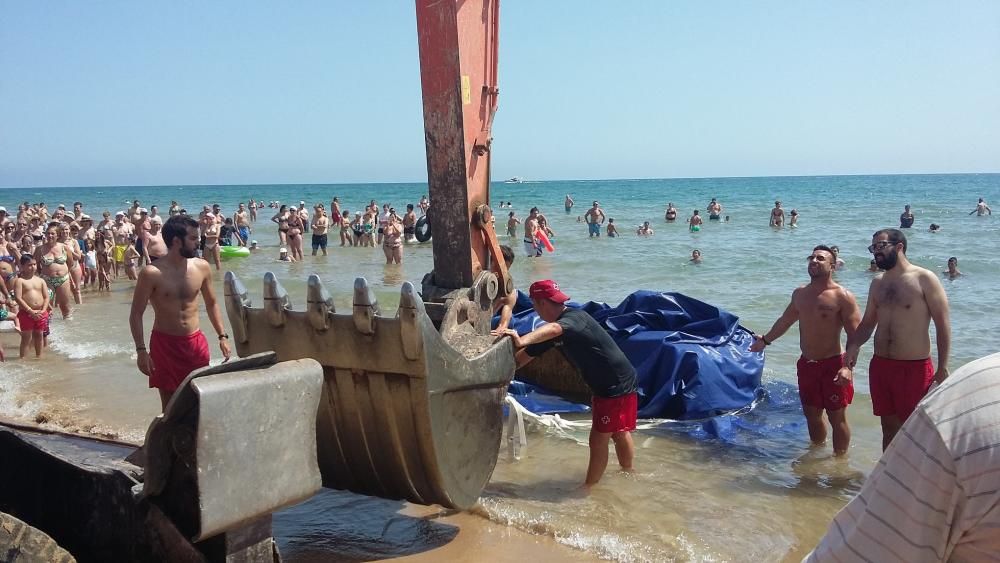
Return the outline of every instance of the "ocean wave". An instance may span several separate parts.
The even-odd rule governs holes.
[[[87,341],[77,334],[67,334],[68,331],[56,329],[49,335],[49,346],[52,350],[69,359],[76,360],[98,358],[119,354],[134,356],[134,352],[130,347],[123,344],[106,340],[98,341]]]
[[[507,500],[485,497],[468,512],[495,523],[513,527],[532,534],[550,537],[559,543],[594,555],[600,558],[623,563],[634,563],[660,561],[714,561],[715,559],[697,554],[695,548],[683,538],[679,538],[677,549],[672,553],[657,549],[633,539],[611,532],[592,530],[576,530],[566,529],[567,522],[556,521],[552,512],[544,511],[539,514],[533,514],[515,507]],[[678,557],[681,552],[687,555]]]
[[[24,392],[25,383],[33,378],[42,376],[41,371],[29,365],[22,363],[16,364],[9,362],[4,364],[4,377],[0,378],[0,416],[16,420],[33,420],[42,407],[40,398],[28,397]]]

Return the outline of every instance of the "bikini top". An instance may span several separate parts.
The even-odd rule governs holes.
[[[62,256],[58,257],[49,258],[43,257],[40,262],[45,266],[49,266],[53,264],[66,264],[67,260],[65,249],[64,250]]]
[[[15,257],[10,255],[0,255],[0,262],[6,262],[12,264],[16,263],[15,262]]]

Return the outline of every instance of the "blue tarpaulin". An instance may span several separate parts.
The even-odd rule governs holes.
[[[753,333],[738,324],[738,317],[716,307],[681,294],[641,290],[630,295],[616,307],[594,302],[582,304],[568,302],[567,306],[584,309],[608,331],[637,371],[639,391],[639,417],[684,420],[704,419],[743,408],[753,401],[760,386],[764,360],[763,354],[748,352]],[[533,310],[528,296],[520,292],[510,327],[523,334],[544,323]],[[575,412],[558,410],[558,406],[541,403],[542,412]],[[521,401],[520,388],[511,388],[516,398]]]

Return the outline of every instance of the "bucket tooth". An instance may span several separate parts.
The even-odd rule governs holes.
[[[353,318],[356,329],[363,334],[369,335],[373,335],[375,331],[375,324],[379,311],[377,300],[372,290],[368,285],[367,280],[363,277],[358,277],[355,281],[354,286],[353,309]]]
[[[248,342],[247,327],[247,311],[252,305],[245,287],[239,278],[231,271],[226,271],[224,278],[224,295],[234,340],[240,343]]]
[[[264,276],[264,280],[263,294],[265,314],[270,325],[274,327],[279,327],[284,326],[286,319],[285,313],[292,308],[290,299],[286,291],[272,272],[266,272]]]
[[[426,316],[424,304],[412,283],[407,281],[402,285],[400,293],[400,302],[397,317],[400,322],[400,335],[403,353],[407,360],[419,360],[423,352],[423,340],[418,323],[418,316]]]
[[[307,314],[309,321],[313,328],[319,331],[324,331],[328,329],[330,325],[330,315],[336,312],[333,300],[329,293],[326,289],[318,275],[313,274],[308,277],[307,284]]]

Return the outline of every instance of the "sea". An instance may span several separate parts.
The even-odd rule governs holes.
[[[880,456],[881,432],[871,409],[867,372],[871,343],[861,350],[854,402],[847,411],[854,437],[847,457],[834,459],[830,447],[810,447],[796,392],[797,331],[795,327],[766,350],[765,396],[747,412],[695,424],[645,420],[636,435],[636,472],[629,474],[615,470],[614,456],[602,483],[586,496],[577,491],[587,467],[587,429],[529,427],[527,450],[516,460],[502,453],[492,478],[475,509],[461,514],[332,491],[276,515],[273,528],[286,561],[353,561],[389,558],[436,560],[600,559],[618,561],[795,561],[805,556],[825,532],[834,514],[857,493]],[[867,248],[876,229],[898,226],[903,206],[910,204],[917,220],[907,232],[909,260],[940,275],[950,303],[952,338],[950,369],[1000,349],[1000,217],[969,215],[979,198],[1000,203],[1000,174],[905,175],[493,182],[490,195],[502,241],[508,211],[523,219],[533,205],[539,207],[553,226],[555,251],[536,258],[525,258],[518,235],[509,241],[517,256],[511,270],[518,288],[543,278],[555,279],[574,300],[618,303],[636,289],[679,292],[730,311],[750,330],[766,331],[787,306],[792,290],[808,281],[806,258],[816,244],[838,245],[845,265],[834,278],[854,294],[863,310],[872,276]],[[160,411],[157,396],[137,369],[127,321],[133,283],[120,279],[108,294],[87,293],[71,319],[53,321],[51,343],[43,360],[9,360],[0,366],[0,416],[141,443],[148,423]],[[240,201],[330,203],[334,195],[352,212],[373,200],[402,209],[429,192],[423,183],[392,184],[161,186],[0,189],[0,204],[13,211],[23,201],[54,206],[81,201],[89,215],[124,209],[136,199],[165,213],[173,199],[191,211],[218,202],[228,215]],[[222,263],[245,282],[255,304],[261,303],[262,275],[273,271],[291,295],[294,308],[303,307],[307,275],[318,273],[342,311],[350,304],[353,279],[362,275],[374,287],[385,315],[393,315],[403,281],[417,284],[434,263],[430,244],[406,245],[402,265],[387,266],[380,248],[341,248],[333,235],[329,256],[308,256],[300,263],[277,262],[277,232],[269,209],[262,209],[252,235],[263,249],[250,257]],[[590,238],[580,218],[595,200],[613,218],[623,236]],[[696,208],[704,216],[710,198],[718,198],[729,221],[707,221],[700,232],[690,233],[683,222]],[[776,200],[799,213],[798,228],[769,228],[768,215]],[[953,255],[964,275],[951,279],[942,273]],[[680,209],[677,223],[663,221],[668,201]],[[654,236],[637,237],[634,230],[645,220],[652,224]],[[695,248],[705,257],[699,265],[688,261]],[[569,213],[563,209],[567,194],[577,202]],[[17,355],[8,338],[7,357]],[[223,295],[220,271],[215,292]]]

